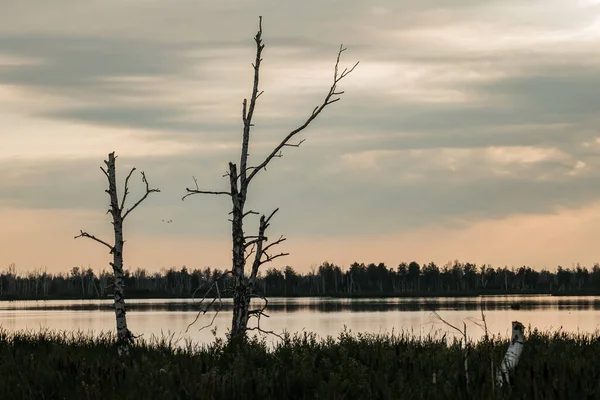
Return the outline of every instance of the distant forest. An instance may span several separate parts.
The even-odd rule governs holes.
[[[267,296],[336,296],[340,297],[369,296],[450,296],[492,294],[542,293],[555,294],[600,294],[600,265],[595,264],[591,270],[578,265],[572,268],[557,267],[556,271],[543,270],[537,271],[529,267],[495,269],[489,265],[455,262],[439,267],[434,262],[422,266],[416,262],[400,263],[397,267],[391,268],[382,263],[370,264],[355,263],[345,268],[326,262],[305,274],[299,273],[291,267],[269,269],[260,275],[257,290]],[[0,299],[104,298],[112,294],[112,272],[104,271],[96,275],[90,267],[86,269],[75,267],[66,273],[50,274],[41,270],[25,273],[18,272],[12,264],[0,274]],[[153,274],[141,269],[125,270],[126,298],[191,297],[194,293],[203,295],[210,282],[222,276],[223,270],[207,268],[190,270],[184,266],[179,269],[171,268]],[[220,287],[225,288],[232,284],[227,278],[219,280]]]

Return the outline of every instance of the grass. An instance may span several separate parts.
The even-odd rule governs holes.
[[[498,364],[507,348],[507,341],[494,338],[474,344],[469,353],[469,385],[467,389],[464,370],[464,348],[460,342],[442,337],[419,340],[407,334],[393,335],[368,335],[343,332],[336,338],[319,339],[311,334],[289,336],[273,349],[263,340],[250,340],[244,345],[229,344],[218,340],[209,345],[195,346],[188,342],[182,347],[177,347],[171,337],[151,340],[138,340],[131,350],[131,357],[124,361],[117,358],[114,334],[105,334],[95,337],[79,332],[72,333],[43,331],[10,333],[0,330],[0,399],[468,399],[600,399],[600,336],[562,333],[549,334],[532,331],[528,333],[521,361],[512,385],[494,393],[490,368],[491,360]]]

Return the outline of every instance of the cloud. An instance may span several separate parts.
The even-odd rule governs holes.
[[[227,235],[228,199],[199,197],[180,200],[193,174],[206,189],[227,189],[223,177],[228,161],[237,159],[241,125],[241,101],[251,91],[253,44],[257,15],[264,15],[265,50],[261,86],[265,91],[258,104],[251,154],[253,162],[263,158],[280,137],[302,123],[330,86],[335,54],[341,41],[348,46],[342,65],[362,62],[343,84],[344,98],[325,111],[301,137],[308,140],[298,149],[290,149],[256,180],[249,202],[264,213],[281,206],[274,229],[307,237],[340,236],[403,232],[434,224],[459,227],[489,218],[505,218],[525,214],[551,214],[561,207],[581,208],[598,201],[598,116],[600,73],[597,4],[554,0],[546,4],[481,0],[365,3],[356,1],[295,3],[270,1],[201,3],[186,0],[174,3],[90,1],[86,5],[60,0],[46,8],[30,2],[8,2],[0,28],[0,112],[8,138],[0,152],[0,204],[20,209],[83,210],[104,219],[104,178],[98,169],[106,152],[117,150],[121,177],[133,164],[146,171],[152,184],[164,189],[135,214],[132,232],[183,237]],[[173,218],[173,227],[166,228],[158,222]]]

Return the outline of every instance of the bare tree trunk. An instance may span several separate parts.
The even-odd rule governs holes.
[[[523,324],[517,321],[512,321],[512,334],[511,341],[504,358],[501,364],[496,379],[497,386],[503,386],[503,383],[509,383],[510,376],[514,371],[520,359],[523,348],[524,338],[524,328]]]
[[[232,324],[230,333],[231,337],[239,337],[245,334],[249,317],[248,312],[249,312],[250,294],[247,289],[244,273],[246,259],[245,254],[245,240],[243,228],[243,223],[245,199],[245,192],[242,187],[242,191],[238,191],[237,172],[236,164],[229,163],[230,171],[230,186],[232,202],[232,258],[233,262],[232,269],[232,273],[234,281],[233,310]],[[246,139],[242,147],[246,149],[246,153],[241,153],[247,155],[247,150],[248,144]],[[242,168],[246,167],[246,160],[242,156]]]
[[[127,327],[125,303],[125,290],[123,266],[123,248],[124,244],[123,233],[123,222],[128,215],[132,211],[147,198],[150,193],[161,191],[158,189],[150,189],[144,173],[145,172],[141,172],[143,182],[146,186],[146,193],[130,208],[123,213],[126,198],[129,193],[128,182],[135,168],[132,169],[125,180],[124,192],[120,205],[119,202],[116,181],[116,157],[113,152],[108,155],[108,160],[105,161],[106,166],[106,170],[101,167],[108,180],[109,186],[108,192],[110,199],[110,207],[108,211],[112,216],[114,232],[114,244],[112,245],[86,232],[82,231],[76,238],[81,237],[86,237],[98,242],[108,247],[113,257],[113,261],[109,264],[112,266],[114,275],[114,306],[116,319],[118,348],[118,352],[120,356],[129,355],[129,344],[133,341],[134,337]]]
[[[112,266],[114,275],[114,307],[116,319],[117,333],[118,342],[120,343],[119,349],[119,353],[128,353],[127,343],[133,340],[133,336],[127,326],[124,293],[125,295],[125,289],[123,269],[123,248],[124,244],[123,235],[123,221],[122,214],[120,209],[116,183],[116,169],[114,153],[110,153],[107,165],[111,211],[113,217],[114,237],[114,246],[112,250],[113,258]]]
[[[270,220],[277,210],[275,210],[268,218],[263,214],[260,219],[259,232],[258,236],[246,236],[243,228],[244,218],[250,215],[260,215],[254,211],[244,211],[249,184],[259,171],[264,170],[273,159],[281,157],[284,147],[299,147],[303,140],[296,144],[289,142],[302,131],[329,105],[339,100],[344,91],[337,91],[337,84],[346,76],[353,71],[357,64],[341,72],[338,70],[341,53],[346,49],[341,46],[336,59],[333,82],[323,102],[315,108],[303,124],[289,132],[259,165],[248,167],[248,160],[251,128],[253,127],[253,117],[257,100],[262,93],[259,89],[260,68],[264,46],[262,42],[262,17],[259,17],[259,29],[254,38],[256,46],[256,56],[253,64],[254,76],[251,98],[249,102],[244,98],[242,105],[243,130],[239,170],[236,164],[229,162],[229,191],[201,191],[195,178],[196,188],[186,188],[187,193],[183,198],[196,194],[224,195],[231,197],[232,205],[231,219],[232,245],[232,268],[230,272],[234,279],[233,300],[233,313],[230,339],[243,338],[248,330],[248,320],[253,316],[257,318],[258,324],[255,329],[260,330],[260,317],[264,315],[264,311],[268,302],[265,298],[254,293],[254,286],[259,267],[263,264],[288,254],[284,253],[272,255],[266,251],[285,240],[283,236],[263,248],[263,244],[268,238],[264,235]],[[260,309],[250,310],[250,301],[252,297],[259,297],[265,301],[265,305]],[[245,274],[246,261],[254,252],[255,256],[250,277]],[[224,274],[210,285],[210,290],[217,284]]]

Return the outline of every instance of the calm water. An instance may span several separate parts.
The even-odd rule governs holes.
[[[471,320],[480,321],[483,307],[490,332],[508,337],[512,321],[516,320],[541,330],[584,332],[592,333],[600,328],[600,297],[504,296],[485,296],[476,298],[348,299],[306,298],[275,298],[270,300],[267,312],[271,317],[262,319],[261,328],[279,333],[285,330],[291,332],[310,331],[322,337],[335,336],[346,327],[352,331],[376,333],[410,331],[417,335],[452,333],[449,329],[433,317],[431,310],[435,308],[442,317],[450,323],[459,326],[466,321],[469,336],[475,339],[480,338],[484,331]],[[0,326],[10,331],[27,329],[36,331],[45,328],[54,330],[113,331],[115,327],[114,313],[111,307],[111,300],[26,301],[0,302]],[[127,300],[129,328],[136,334],[143,334],[144,338],[172,334],[181,339],[188,338],[200,343],[215,340],[210,330],[217,326],[217,336],[224,337],[231,320],[231,301],[225,301],[211,328],[200,330],[202,326],[209,324],[215,314],[213,310],[200,317],[197,322],[186,334],[185,329],[196,317],[198,305],[190,299],[148,300]],[[514,310],[509,307],[514,303],[520,303],[520,310]]]

